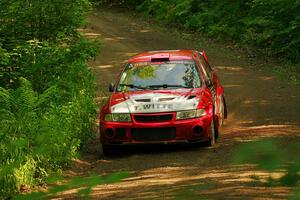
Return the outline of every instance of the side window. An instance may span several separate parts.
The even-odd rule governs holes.
[[[199,55],[201,64],[203,64],[206,70],[208,75],[210,78],[211,80],[212,76],[212,69],[208,62],[207,63],[201,54]]]
[[[201,71],[203,74],[206,84],[206,85],[210,86],[211,84],[210,74],[208,74],[207,69],[206,71],[205,66],[201,59],[197,61],[199,62],[198,63],[200,67]]]

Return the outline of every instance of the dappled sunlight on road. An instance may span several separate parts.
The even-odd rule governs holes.
[[[274,79],[274,77],[266,76],[262,76],[258,77],[258,78],[264,81],[270,81]]]
[[[261,71],[254,72],[246,67],[240,67],[237,65],[217,65],[216,67],[220,79],[223,84],[225,91],[225,95],[228,108],[229,116],[226,124],[230,125],[230,127],[242,127],[266,125],[299,125],[300,113],[300,104],[298,103],[300,98],[300,92],[296,92],[300,89],[293,86],[287,86],[285,81],[281,81]]]
[[[234,150],[239,143],[256,140],[267,137],[276,137],[291,138],[290,136],[294,134],[294,138],[299,140],[300,132],[300,127],[293,125],[267,125],[249,126],[250,125],[231,128],[225,128],[218,144],[215,148],[210,149],[204,148],[189,148],[186,146],[175,146],[166,150],[162,147],[136,148],[123,155],[106,159],[96,159],[92,157],[84,161],[75,160],[78,166],[79,164],[81,173],[86,170],[93,174],[95,170],[101,174],[106,174],[115,171],[130,170],[133,176],[115,184],[99,185],[93,189],[92,197],[95,199],[113,199],[126,197],[126,199],[161,199],[162,195],[167,199],[173,199],[177,196],[185,192],[189,192],[193,193],[193,199],[198,199],[195,197],[203,197],[210,199],[231,199],[246,196],[252,199],[285,199],[287,195],[291,192],[291,188],[275,186],[270,187],[269,177],[276,181],[283,176],[284,171],[275,171],[271,173],[263,171],[256,170],[255,165],[245,165],[237,166],[232,164],[233,155],[235,154]],[[70,190],[60,196],[63,199],[73,195],[78,191],[74,190]],[[159,162],[155,161],[160,158]],[[77,173],[78,176],[83,174]],[[192,161],[189,157],[193,157]],[[76,174],[73,170],[72,174]]]
[[[216,70],[220,70],[235,71],[243,71],[243,68],[239,66],[215,66],[214,68],[218,69]]]
[[[119,42],[121,40],[126,40],[126,38],[124,37],[119,37],[115,36],[117,37],[105,37],[104,40],[112,42]]]
[[[104,69],[113,68],[113,65],[98,65],[100,66],[96,66],[96,68]]]
[[[290,192],[289,188],[281,187],[268,188],[266,183],[268,178],[270,175],[274,178],[279,178],[282,176],[282,172],[269,173],[253,170],[251,166],[245,167],[233,167],[224,166],[224,169],[207,169],[204,171],[199,171],[199,169],[195,167],[173,167],[157,168],[146,170],[131,178],[126,179],[120,183],[112,185],[99,186],[93,189],[93,197],[99,197],[105,199],[121,198],[126,195],[126,199],[146,199],[153,198],[158,199],[163,196],[167,199],[172,199],[181,193],[187,191],[195,193],[195,196],[211,198],[221,198],[225,197],[229,199],[245,194],[254,198],[283,198]],[[273,195],[266,194],[264,190],[274,191]]]
[[[261,105],[267,105],[271,103],[272,102],[270,102],[266,100],[245,100],[241,102],[242,105],[240,106],[248,106],[250,107],[254,105],[252,104]]]
[[[243,87],[240,85],[234,84],[231,84],[227,85],[223,85],[223,88],[227,89],[225,88],[230,88]]]
[[[122,56],[127,56],[128,58],[134,56],[138,54],[140,52],[121,52],[117,55]]]
[[[95,39],[101,36],[101,34],[93,33],[84,33],[85,36],[90,39]]]
[[[251,121],[247,122],[242,122],[240,123],[240,127],[231,127],[231,128],[224,131],[222,136],[224,144],[228,143],[239,142],[247,142],[265,138],[283,137],[298,138],[300,137],[300,128],[299,126],[291,125],[268,125],[252,126],[250,125],[254,122]]]
[[[89,39],[95,40],[93,39],[98,39],[103,35],[99,33],[96,33],[94,30],[86,28],[87,29],[85,29],[81,28],[83,29],[78,29],[79,32],[83,34],[83,35]]]
[[[289,187],[269,187],[268,182],[270,176],[274,180],[281,178],[284,173],[280,171],[269,173],[256,170],[253,165],[237,166],[225,166],[213,167],[207,168],[202,171],[197,167],[192,167],[188,166],[184,167],[166,167],[154,168],[138,172],[134,172],[132,177],[123,179],[120,183],[99,185],[93,188],[92,198],[99,199],[112,199],[126,197],[126,199],[159,199],[163,196],[167,199],[173,199],[183,193],[188,192],[193,193],[194,197],[201,197],[217,199],[230,199],[246,195],[252,199],[272,199],[285,198],[291,190]],[[74,197],[80,188],[75,189],[71,189],[61,193],[54,199],[64,199]]]
[[[143,29],[138,32],[145,33],[151,32],[152,31],[148,29]]]

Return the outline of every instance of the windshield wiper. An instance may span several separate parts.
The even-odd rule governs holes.
[[[148,89],[145,87],[139,86],[132,84],[119,84],[120,86],[124,86],[132,88],[142,89],[143,90]]]
[[[183,85],[177,85],[165,84],[162,84],[158,85],[150,85],[146,87],[153,88],[192,88],[190,87],[185,86]]]

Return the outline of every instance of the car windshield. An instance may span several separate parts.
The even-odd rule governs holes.
[[[157,62],[131,63],[127,64],[121,76],[117,89],[117,91],[125,91],[146,90],[165,89],[188,88],[197,88],[202,87],[202,83],[197,66],[195,64],[193,61],[172,61],[170,62]]]

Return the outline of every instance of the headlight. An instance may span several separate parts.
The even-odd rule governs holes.
[[[131,118],[130,114],[121,114],[117,113],[119,114],[115,113],[117,114],[106,114],[105,117],[105,121],[116,122],[130,122],[132,121]]]
[[[176,117],[177,120],[186,119],[201,117],[206,115],[206,111],[203,109],[196,109],[198,110],[193,110],[183,111],[177,112]]]

